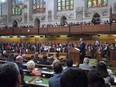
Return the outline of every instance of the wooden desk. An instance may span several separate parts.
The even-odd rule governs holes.
[[[110,49],[110,63],[112,67],[116,67],[116,49],[112,49],[111,51]]]
[[[7,62],[8,61],[2,60],[0,60],[0,64],[3,64]]]
[[[42,53],[37,56],[40,58],[42,58],[44,54],[47,55],[48,59],[50,56],[50,55],[54,57],[55,59],[56,57],[57,52],[44,52],[46,53]],[[67,54],[68,53],[59,53],[59,59],[66,58]],[[26,56],[28,58],[32,58],[30,57],[35,54],[32,53],[27,53]]]
[[[27,84],[29,84],[29,87],[48,87],[48,79],[46,78],[42,78],[38,76],[25,76],[24,79]]]

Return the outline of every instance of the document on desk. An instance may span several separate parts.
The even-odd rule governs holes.
[[[116,83],[116,76],[114,76],[114,83]]]
[[[40,72],[46,74],[54,74],[54,72],[44,71]]]

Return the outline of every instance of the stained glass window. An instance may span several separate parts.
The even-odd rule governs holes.
[[[74,8],[74,0],[58,0],[57,3],[57,10],[60,11],[69,10],[73,10]]]
[[[92,5],[92,4],[91,0],[88,0],[88,7],[91,7]]]
[[[45,12],[46,8],[46,1],[44,0],[33,0],[33,13],[41,13]]]
[[[12,5],[13,6],[12,11],[13,15],[21,15],[22,14],[22,10],[21,5],[21,3],[22,5],[21,0],[13,0]]]
[[[33,0],[33,11],[35,14],[36,10],[36,0]]]
[[[87,0],[87,6],[88,8],[93,7],[102,7],[107,6],[108,2],[108,0]]]
[[[102,0],[98,0],[98,5],[99,7],[102,6]]]

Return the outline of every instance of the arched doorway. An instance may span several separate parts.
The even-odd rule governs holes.
[[[100,24],[100,15],[97,13],[96,12],[93,16],[92,20],[90,21],[94,24]]]
[[[40,26],[40,20],[37,18],[34,23],[34,27],[35,27],[39,28]]]
[[[61,26],[63,26],[67,24],[67,18],[64,16],[63,16],[60,21]]]
[[[16,28],[18,27],[18,23],[15,19],[13,22],[13,27]]]

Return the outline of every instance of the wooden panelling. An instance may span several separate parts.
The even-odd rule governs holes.
[[[65,35],[69,34],[69,26],[61,26],[59,27],[48,27],[48,34],[51,35]]]
[[[68,58],[71,58],[72,59],[74,64],[79,64],[80,62],[80,52],[72,47],[69,49]]]
[[[112,34],[116,33],[116,24],[112,24],[111,27],[111,33],[114,33]]]
[[[20,38],[0,38],[0,42],[20,42]]]
[[[82,32],[83,34],[92,33],[94,34],[99,33],[97,34],[101,33],[105,33],[103,34],[108,33],[110,33],[110,25],[108,24],[105,24],[101,25],[83,25],[82,28]]]
[[[2,36],[7,35],[12,35],[12,29],[0,29],[0,35],[4,35]]]
[[[48,28],[39,28],[39,35],[47,35],[48,33]]]
[[[110,61],[110,63],[112,67],[116,67],[116,61]]]
[[[13,35],[21,35],[21,29],[14,28],[13,31]]]
[[[82,33],[81,28],[81,26],[70,26],[70,34],[81,34]]]
[[[116,49],[112,49],[114,50],[110,50],[110,62],[111,66],[116,67]]]
[[[116,32],[116,24],[111,24],[113,25],[107,24],[101,24],[97,25],[88,25],[72,26],[65,26],[53,27],[39,28],[40,29],[36,28],[12,28],[4,29],[0,29],[0,35],[68,35],[72,34],[70,35],[77,34],[115,34]]]
[[[36,28],[30,28],[32,29],[28,28],[21,28],[21,34],[26,35],[37,35],[38,33],[38,29]]]
[[[21,28],[19,29],[13,29],[13,35],[37,35],[38,33],[38,29],[36,28]]]
[[[116,61],[116,49],[112,49],[114,50],[110,50],[110,61]]]

